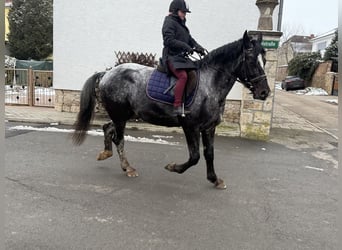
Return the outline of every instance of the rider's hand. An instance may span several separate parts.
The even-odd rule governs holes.
[[[206,55],[205,54],[205,49],[204,48],[200,46],[196,46],[194,50],[196,52],[202,56]]]
[[[188,48],[187,49],[186,53],[189,53],[187,54],[192,55],[194,53],[194,49],[190,47]]]

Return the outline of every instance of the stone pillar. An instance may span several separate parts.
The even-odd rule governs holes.
[[[256,4],[258,7],[260,12],[260,16],[258,24],[258,30],[273,30],[273,14],[274,8],[280,3],[276,0],[257,0],[256,3]]]
[[[259,0],[257,4],[260,9],[261,15],[259,21],[259,27],[262,31],[250,31],[249,35],[256,38],[258,33],[262,32],[263,36],[263,40],[262,43],[266,51],[266,60],[265,71],[271,92],[268,98],[264,101],[258,100],[254,100],[248,89],[244,88],[241,106],[240,128],[241,132],[241,137],[260,140],[268,140],[270,132],[272,117],[274,98],[274,92],[277,64],[277,50],[282,33],[280,32],[272,31],[272,17],[273,10],[276,5],[277,1]],[[270,21],[268,15],[272,15]],[[272,6],[270,2],[274,2]]]

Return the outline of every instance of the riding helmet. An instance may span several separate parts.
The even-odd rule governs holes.
[[[180,10],[184,12],[191,13],[191,12],[188,7],[184,0],[173,0],[170,5],[169,10],[169,12],[173,13],[177,13],[178,10]]]

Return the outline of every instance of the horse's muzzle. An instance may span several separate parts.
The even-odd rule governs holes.
[[[268,98],[269,92],[268,90],[263,90],[262,92],[261,90],[260,97],[261,100],[266,100],[267,96]]]
[[[269,95],[270,91],[270,87],[269,89],[268,85],[266,80],[266,86],[264,88],[256,89],[253,91],[253,98],[256,99],[262,100],[266,100],[266,99]]]

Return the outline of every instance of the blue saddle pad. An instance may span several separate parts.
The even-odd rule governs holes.
[[[174,94],[173,87],[171,87],[175,84],[176,80],[177,79],[173,77],[169,77],[168,75],[157,70],[154,70],[147,84],[146,89],[146,93],[149,98],[153,100],[167,104],[173,105],[174,101]],[[189,94],[187,94],[187,96],[185,100],[185,106],[187,107],[191,105],[197,90],[198,82],[198,76],[197,74],[196,86],[193,91]]]

